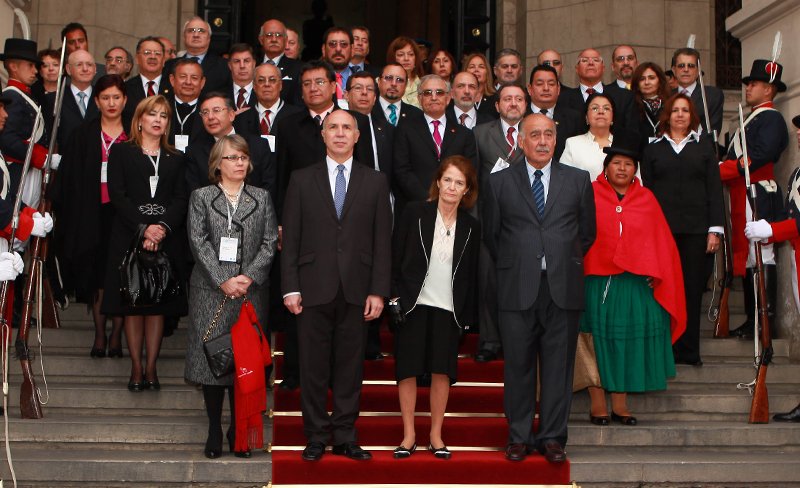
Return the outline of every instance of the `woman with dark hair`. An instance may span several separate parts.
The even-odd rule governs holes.
[[[398,63],[406,70],[407,78],[406,88],[402,101],[421,109],[417,93],[421,78],[424,74],[420,52],[414,40],[405,36],[401,36],[394,39],[390,44],[387,50],[386,63]]]
[[[565,148],[560,158],[560,162],[575,167],[586,170],[592,180],[603,173],[603,163],[605,156],[603,149],[612,145],[614,138],[612,127],[614,122],[615,110],[614,102],[608,97],[600,93],[593,93],[586,99],[585,112],[586,122],[589,128],[586,133],[568,138],[565,144]]]
[[[643,139],[643,144],[649,143],[659,132],[659,120],[664,102],[670,97],[670,90],[665,73],[660,66],[652,62],[643,62],[635,69],[631,81],[631,88],[639,115],[639,133]]]
[[[627,408],[627,393],[666,389],[667,379],[676,375],[671,346],[685,329],[686,313],[680,259],[669,228],[659,205],[651,192],[641,186],[635,175],[638,165],[638,139],[618,136],[610,147],[604,148],[603,172],[593,183],[597,228],[596,240],[584,259],[586,308],[581,321],[581,331],[591,333],[602,387],[611,393],[612,409],[609,419],[604,391],[598,387],[592,398],[591,422],[596,425],[608,425],[612,420],[625,425],[636,425],[637,421]]]
[[[713,142],[706,136],[700,136],[696,130],[699,125],[699,118],[692,102],[686,95],[676,94],[665,101],[659,121],[659,138],[645,148],[642,159],[641,170],[643,184],[652,191],[662,208],[678,248],[683,271],[687,317],[686,331],[673,348],[676,363],[702,366],[699,344],[699,325],[702,296],[713,262],[708,258],[719,249],[724,217],[721,179]]]
[[[430,74],[436,74],[446,81],[451,82],[455,74],[456,64],[454,56],[444,49],[435,50],[429,59]]]
[[[466,71],[471,73],[477,78],[479,86],[476,95],[476,108],[480,110],[483,103],[496,92],[491,74],[490,65],[486,57],[480,53],[471,53],[465,60],[462,71]]]
[[[461,332],[475,323],[477,295],[476,279],[480,237],[479,223],[467,212],[477,201],[477,174],[471,162],[462,156],[452,156],[442,160],[430,188],[428,201],[409,203],[402,215],[393,243],[392,297],[389,306],[393,324],[397,327],[395,339],[396,372],[404,431],[403,441],[394,451],[394,458],[408,458],[417,447],[414,423],[418,375],[431,374],[430,401],[431,426],[428,449],[438,458],[449,459],[451,454],[442,439],[442,426],[451,384],[456,381],[458,345]]]
[[[145,226],[143,241],[139,244],[143,250],[152,252],[163,250],[170,260],[178,282],[184,283],[186,249],[185,222],[187,199],[183,156],[168,144],[171,115],[170,104],[164,96],[157,95],[143,99],[136,108],[130,128],[129,142],[114,146],[108,160],[107,190],[114,212],[108,242],[108,253],[103,298],[100,310],[102,314],[124,316],[124,330],[131,360],[131,373],[128,389],[136,393],[146,389],[160,390],[156,365],[163,335],[164,315],[181,316],[187,313],[185,290],[157,305],[146,307],[131,307],[122,301],[119,267],[141,225]],[[147,347],[147,365],[142,364],[143,345]]]
[[[87,303],[91,312],[95,328],[94,342],[89,355],[94,358],[123,357],[121,339],[123,320],[121,316],[107,316],[100,311],[103,300],[108,250],[108,241],[115,212],[109,196],[107,180],[109,155],[113,146],[128,140],[122,115],[126,102],[126,85],[119,75],[105,75],[98,79],[92,90],[94,100],[100,112],[100,117],[91,119],[81,125],[69,140],[69,144],[62,151],[63,156],[56,179],[54,202],[59,218],[59,225],[56,229],[56,240],[62,245],[60,255],[63,272],[73,286],[78,302]],[[106,335],[106,323],[110,317],[113,326],[110,337]],[[115,272],[118,262],[111,267]]]

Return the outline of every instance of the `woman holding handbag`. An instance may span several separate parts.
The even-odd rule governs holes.
[[[217,377],[212,373],[204,348],[204,338],[213,339],[230,332],[244,302],[250,304],[257,317],[265,317],[266,285],[277,242],[277,222],[270,195],[266,190],[246,184],[244,179],[252,169],[247,142],[239,135],[229,135],[219,139],[212,148],[209,159],[209,178],[211,185],[196,190],[191,194],[188,220],[189,242],[195,264],[190,280],[190,301],[194,304],[189,315],[190,320],[185,368],[185,377],[188,381],[202,385],[209,423],[208,436],[204,450],[205,456],[212,459],[221,456],[223,439],[221,417],[226,387],[232,413],[236,411],[227,434],[230,449],[237,457],[250,457],[250,439],[236,439],[236,423],[242,421],[235,403],[241,399],[240,392],[234,392],[234,374]],[[234,349],[237,340],[234,333]]]
[[[185,220],[187,201],[183,156],[167,143],[171,117],[170,104],[162,95],[143,99],[136,108],[131,124],[128,142],[111,146],[107,167],[107,190],[114,212],[108,244],[108,256],[104,284],[105,291],[101,307],[101,314],[124,316],[124,329],[132,366],[128,389],[133,392],[160,388],[156,365],[162,341],[165,315],[176,316],[186,315],[187,306],[185,293],[178,291],[153,306],[131,306],[121,292],[109,292],[127,287],[129,283],[121,283],[120,264],[129,256],[132,242],[144,226],[143,238],[134,246],[145,254],[149,253],[154,256],[162,252],[172,264],[173,279],[179,283],[186,272],[183,268],[185,251]],[[145,343],[147,348],[147,362],[143,369],[142,354]]]

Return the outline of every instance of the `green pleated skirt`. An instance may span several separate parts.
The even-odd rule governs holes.
[[[675,367],[671,344],[670,316],[656,301],[645,277],[626,273],[610,276],[587,276],[585,281],[586,297],[586,308],[581,320],[581,331],[592,333],[598,367],[603,387],[609,392],[641,392],[666,389],[667,379],[675,376]]]

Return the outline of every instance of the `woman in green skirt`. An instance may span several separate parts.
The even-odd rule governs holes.
[[[667,222],[653,194],[641,185],[635,174],[638,167],[638,151],[636,139],[618,136],[610,147],[605,148],[604,171],[593,184],[596,209],[597,235],[595,243],[585,257],[584,270],[586,277],[586,309],[582,318],[581,331],[592,333],[597,363],[603,388],[589,388],[592,401],[591,422],[598,425],[608,425],[611,420],[627,425],[635,425],[637,421],[627,408],[627,393],[666,389],[666,380],[676,374],[671,345],[683,333],[686,323],[686,312],[680,258]],[[609,418],[603,390],[611,392],[612,410]]]

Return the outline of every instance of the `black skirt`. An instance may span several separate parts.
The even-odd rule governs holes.
[[[406,324],[401,327],[396,334],[395,339],[396,377],[397,381],[426,374],[444,374],[448,376],[453,384],[457,378],[457,364],[460,333],[452,312],[438,308],[422,305],[418,305],[406,315]]]

